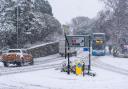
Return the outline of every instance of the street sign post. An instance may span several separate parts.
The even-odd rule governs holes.
[[[85,47],[84,50],[85,51],[89,51],[89,59],[88,70],[88,74],[90,74],[91,66],[91,50],[90,52],[91,48],[90,50],[91,46],[91,36],[87,35],[75,35],[69,36],[68,34],[68,37],[65,33],[65,40],[66,38],[65,42],[66,40],[65,44],[66,42],[65,47],[69,47],[68,48],[69,51],[70,47]],[[68,74],[70,74],[70,67],[69,60],[70,62],[69,52],[68,55]],[[65,52],[66,52],[66,51],[65,50]]]

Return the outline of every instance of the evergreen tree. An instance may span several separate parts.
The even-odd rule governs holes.
[[[0,8],[0,17],[1,15],[0,22],[0,29],[1,27],[0,35],[4,35],[0,38],[2,39],[0,43],[4,42],[4,45],[8,45],[11,47],[15,48],[17,45],[18,43],[19,47],[25,47],[23,46],[27,43],[33,43],[42,41],[55,40],[51,38],[55,38],[52,36],[57,33],[59,35],[61,32],[61,26],[59,22],[52,16],[52,9],[48,1],[42,0],[18,0],[18,3],[17,0],[0,0],[1,7]],[[1,43],[0,46],[2,46]]]
[[[48,1],[42,0],[34,0],[34,11],[40,12],[43,13],[50,15],[54,15],[52,13],[52,9]]]

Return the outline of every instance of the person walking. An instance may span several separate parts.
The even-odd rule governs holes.
[[[109,45],[109,53],[111,56],[112,49],[112,45]]]

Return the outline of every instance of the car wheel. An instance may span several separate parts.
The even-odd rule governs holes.
[[[26,61],[22,58],[21,66],[22,65],[23,66],[25,62]]]
[[[22,62],[18,62],[15,64],[19,67],[23,66],[22,65]]]
[[[34,64],[34,60],[32,58],[32,61],[28,64],[33,65]]]
[[[8,67],[9,66],[7,62],[3,62],[4,66],[4,67]]]

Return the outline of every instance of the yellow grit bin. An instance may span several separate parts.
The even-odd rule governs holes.
[[[82,63],[80,62],[76,62],[76,75],[82,75]]]

